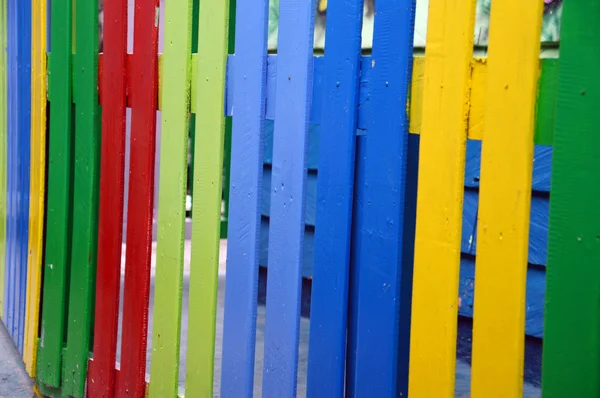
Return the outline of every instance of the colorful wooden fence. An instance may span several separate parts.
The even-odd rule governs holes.
[[[176,397],[184,386],[186,397],[252,397],[256,390],[255,363],[263,360],[262,397],[293,397],[302,392],[298,387],[300,318],[305,255],[314,253],[306,391],[308,397],[450,397],[455,395],[457,323],[462,298],[459,287],[465,231],[473,245],[470,261],[475,263],[471,393],[472,397],[523,397],[524,343],[530,235],[535,143],[553,147],[545,313],[542,397],[600,397],[600,211],[595,202],[600,195],[600,113],[596,111],[600,92],[594,69],[600,62],[599,0],[564,3],[559,59],[539,59],[543,2],[502,1],[494,2],[487,58],[474,58],[472,35],[476,12],[475,1],[429,0],[426,56],[413,58],[414,0],[377,0],[372,55],[361,55],[363,0],[339,0],[328,4],[325,56],[313,56],[314,2],[279,1],[278,54],[267,55],[268,0],[203,1],[104,0],[104,52],[98,56],[98,0],[51,0],[49,9],[46,0],[0,0],[0,316],[42,395],[82,397]],[[221,237],[227,238],[220,391],[214,391]],[[307,223],[307,196],[311,125],[320,125],[315,224]],[[264,352],[257,352],[259,264],[268,267]],[[466,232],[464,179],[474,177],[479,188],[478,213]],[[467,175],[468,146],[478,140],[482,149],[476,177]],[[185,374],[180,374],[183,308],[187,319]],[[186,243],[186,191],[192,188],[191,239]],[[268,224],[268,260],[261,262],[261,238]],[[265,153],[268,121],[273,121],[272,153]],[[161,26],[164,30],[164,53],[158,53]],[[127,53],[127,37],[133,32],[133,54]],[[188,154],[192,152],[192,172],[188,188]],[[307,226],[315,228],[314,238],[305,241]],[[158,217],[154,221],[155,189],[158,193]],[[155,170],[155,151],[159,150],[160,166]],[[222,200],[229,204],[222,218]]]

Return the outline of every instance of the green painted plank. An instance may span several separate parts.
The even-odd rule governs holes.
[[[160,147],[160,172],[158,206],[158,233],[152,343],[150,396],[158,398],[175,397],[177,393],[179,371],[181,306],[184,244],[185,213],[189,120],[189,96],[191,73],[190,63],[192,19],[192,0],[167,2],[165,13],[165,46],[162,73],[162,135]]]
[[[66,304],[68,300],[67,291],[70,263],[72,203],[72,123],[72,100],[71,96],[72,70],[71,66],[72,8],[72,0],[53,0],[51,6],[52,23],[50,32],[53,53],[52,62],[49,66],[49,83],[52,87],[50,97],[50,116],[47,202],[46,233],[41,328],[37,367],[37,377],[39,382],[54,387],[60,387],[62,364],[62,350],[65,338]]]
[[[542,385],[543,398],[582,397],[600,397],[600,207],[597,202],[600,197],[600,180],[598,176],[600,168],[600,81],[597,76],[597,68],[600,63],[600,43],[596,39],[600,33],[600,3],[596,0],[565,1],[561,29],[560,63],[553,156],[553,168],[550,203],[549,245],[548,254]]]
[[[74,69],[75,90],[73,94],[76,113],[74,151],[73,223],[71,266],[66,354],[64,358],[64,372],[62,381],[64,392],[76,397],[84,397],[88,360],[91,347],[91,331],[94,313],[95,281],[97,254],[97,230],[99,187],[100,135],[97,83],[98,79],[98,0],[76,0],[76,49],[77,57]]]
[[[559,59],[545,59],[540,61],[542,66],[538,87],[536,122],[534,142],[539,145],[552,145],[555,125],[555,118],[556,104],[558,85]]]
[[[5,289],[5,260],[6,238],[6,210],[7,168],[7,154],[6,150],[7,140],[7,57],[6,51],[7,39],[7,22],[6,18],[7,8],[6,0],[0,0],[0,318],[3,318]]]
[[[226,67],[228,51],[228,35],[229,1],[212,2],[201,1],[199,14],[197,72],[196,103],[196,117],[193,202],[192,227],[192,244],[190,278],[189,322],[188,330],[194,331],[188,335],[186,394],[192,397],[213,397],[214,353],[218,274],[223,165],[223,154],[225,119],[224,114]]]

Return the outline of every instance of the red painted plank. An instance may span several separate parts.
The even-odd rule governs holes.
[[[134,50],[129,71],[130,85],[129,98],[136,97],[132,107],[131,128],[127,239],[122,336],[122,351],[120,372],[117,379],[117,397],[129,396],[144,397],[145,385],[146,355],[152,243],[152,217],[153,213],[156,122],[158,75],[158,0],[135,0],[134,34]]]
[[[96,283],[95,320],[93,356],[88,376],[88,397],[114,397],[115,379],[115,364],[118,323],[123,214],[126,111],[126,86],[127,76],[126,69],[127,47],[127,0],[105,0],[104,11],[105,15],[103,69],[103,74],[112,78],[100,80],[100,86],[104,95],[102,118],[102,141],[100,187],[97,276]]]

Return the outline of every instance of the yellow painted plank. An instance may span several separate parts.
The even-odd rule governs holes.
[[[39,313],[39,307],[41,292],[43,240],[44,220],[46,141],[46,31],[46,0],[32,0],[32,37],[31,112],[31,167],[30,190],[28,268],[24,351],[23,356],[27,371],[32,378],[36,372],[36,365]]]
[[[425,56],[419,166],[412,307],[409,385],[409,396],[413,398],[449,398],[454,396],[460,255],[464,182],[471,67],[475,13],[475,0],[430,0],[429,6],[428,43]],[[418,108],[418,102],[414,102],[413,110]],[[421,76],[421,72],[417,70],[415,77]]]
[[[534,123],[539,65],[540,38],[543,4],[541,0],[526,2],[519,0],[504,0],[493,4],[487,66],[487,89],[484,113],[482,154],[475,289],[472,378],[472,397],[491,398],[495,397],[514,398],[523,396],[523,371],[526,279],[534,140]]]

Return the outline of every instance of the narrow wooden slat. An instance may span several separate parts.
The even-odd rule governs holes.
[[[191,47],[191,22],[192,0],[167,3],[165,13],[165,50],[163,62],[162,89],[162,131],[169,133],[162,136],[160,147],[160,179],[158,219],[158,233],[153,323],[150,396],[159,398],[176,396],[178,384],[180,347],[180,332],[185,220],[185,199],[186,195],[189,115],[189,94],[191,71],[190,63]]]
[[[123,221],[124,180],[126,112],[126,79],[127,27],[127,0],[105,0],[104,9],[104,27],[103,56],[105,73],[111,78],[102,81],[106,95],[102,113],[102,124],[98,242],[98,249],[96,283],[93,358],[89,365],[88,386],[89,397],[110,397],[114,395],[115,387],[115,367],[118,325]]]
[[[387,397],[406,395],[408,380],[408,355],[410,320],[410,293],[412,282],[412,261],[404,261],[404,223],[408,137],[407,98],[413,62],[412,53],[415,2],[411,0],[379,0],[376,4],[370,81],[371,85],[369,105],[370,116],[364,141],[358,156],[355,205],[353,266],[350,299],[347,380],[346,394],[351,397]]]
[[[412,306],[409,393],[411,397],[454,397],[458,303],[464,188],[464,181],[471,66],[476,1],[472,0],[457,2],[450,0],[432,0],[429,4],[427,43],[425,60],[420,151]]]
[[[598,108],[600,97],[600,82],[597,77],[597,69],[600,62],[600,43],[592,39],[600,33],[598,18],[600,14],[600,2],[587,0],[565,3],[561,27],[560,62],[553,158],[553,170],[550,203],[550,220],[542,381],[542,394],[543,398],[572,397],[600,397],[600,312],[598,296],[598,282],[600,278],[600,211],[597,200],[600,195],[600,181],[598,177],[600,168],[600,115]]]
[[[154,199],[155,154],[156,144],[156,117],[158,73],[158,27],[157,18],[159,0],[136,0],[134,23],[134,53],[132,61],[132,77],[131,88],[136,101],[132,109],[131,126],[127,233],[127,246],[123,314],[121,366],[118,381],[116,396],[143,396],[145,392],[146,358],[152,243],[152,223]]]
[[[97,90],[98,18],[98,0],[76,0],[76,48],[77,58],[74,67],[76,84],[74,94],[74,100],[76,112],[74,148],[75,154],[73,196],[73,223],[67,340],[62,381],[63,393],[78,397],[84,396],[88,359],[91,346],[91,329],[93,320],[97,255],[99,178],[100,160],[100,130],[98,125],[99,117]]]
[[[52,232],[46,235],[45,246],[44,273],[42,307],[42,324],[40,334],[37,372],[38,382],[55,387],[60,387],[63,342],[65,333],[67,275],[70,267],[71,206],[72,202],[71,196],[72,184],[71,176],[72,160],[72,129],[71,66],[71,18],[72,4],[71,0],[51,0],[51,14],[52,18],[51,31],[52,61],[49,66],[50,102],[50,117],[48,158],[47,207],[46,230]]]
[[[320,127],[327,133],[320,136],[317,207],[314,256],[315,260],[313,273],[307,397],[344,397],[348,292],[354,175],[357,119],[358,113],[356,109],[359,99],[363,0],[347,0],[329,3],[326,30],[324,84],[322,112],[327,115]]]
[[[232,135],[229,203],[227,265],[225,300],[222,361],[221,396],[225,398],[251,397],[253,393],[258,283],[258,267],[263,161],[263,149],[266,90],[268,0],[236,0],[235,42],[236,56],[242,66],[229,76],[237,106],[232,122]]]
[[[190,290],[187,358],[186,395],[213,397],[214,362],[218,279],[222,191],[224,131],[225,125],[224,109],[228,39],[229,1],[224,0],[219,2],[200,1],[198,32],[198,68],[196,94],[197,108],[194,143],[195,147],[193,163],[192,246],[190,270]]]
[[[266,317],[264,354],[263,397],[296,396],[301,285],[301,271],[304,241],[307,146],[313,86],[313,47],[314,1],[301,3],[293,0],[281,0],[279,12],[278,60],[275,114],[275,129],[273,141],[273,156],[271,186],[271,201],[269,235],[269,248]]]
[[[473,340],[472,397],[520,397],[523,393],[525,299],[532,177],[535,109],[539,68],[540,35],[543,7],[542,1],[524,3],[517,0],[507,0],[494,4],[490,24],[487,88],[484,118],[484,137],[482,147],[481,182],[478,221]]]
[[[8,112],[7,79],[7,0],[0,0],[0,319],[5,320],[5,315],[4,311],[5,303],[5,290],[6,254],[6,248],[7,236],[6,232],[7,216],[7,171],[8,167],[7,158],[7,136],[8,122],[7,118]]]
[[[46,66],[46,21],[47,5],[46,0],[33,0],[32,5],[32,24],[31,105],[31,168],[29,222],[29,242],[25,333],[24,358],[27,371],[34,378],[37,354],[39,319],[39,310],[41,291],[44,227],[46,159],[46,102],[47,71]]]

